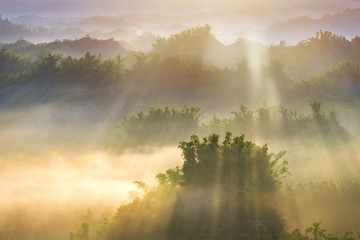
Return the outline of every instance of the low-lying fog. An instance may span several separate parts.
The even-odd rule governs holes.
[[[137,180],[145,181],[150,184],[154,183],[156,174],[169,168],[181,164],[181,155],[179,150],[175,147],[154,148],[137,152],[124,152],[120,154],[103,151],[82,150],[77,151],[73,150],[68,151],[47,150],[38,151],[30,148],[21,147],[16,151],[1,155],[0,170],[1,174],[0,183],[1,196],[0,201],[0,228],[15,233],[18,239],[28,239],[32,236],[37,239],[68,239],[71,228],[81,221],[81,217],[85,214],[87,209],[91,209],[96,215],[106,214],[110,217],[114,210],[123,203],[132,199],[136,196],[136,186],[132,183]]]

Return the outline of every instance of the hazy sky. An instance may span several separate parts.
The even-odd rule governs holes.
[[[249,1],[241,0],[228,0],[224,1],[218,0],[30,0],[2,0],[0,14],[7,16],[25,15],[60,16],[85,16],[98,14],[99,15],[114,15],[124,13],[170,13],[168,14],[199,12],[203,10],[216,11],[223,9],[240,7],[249,3]],[[250,4],[280,4],[286,6],[292,4],[324,4],[349,5],[360,2],[357,0],[277,0],[252,0]]]

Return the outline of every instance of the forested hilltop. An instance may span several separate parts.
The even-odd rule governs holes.
[[[240,40],[236,43],[226,47],[219,43],[211,33],[209,25],[184,31],[167,39],[159,38],[149,53],[130,52],[126,55],[119,55],[114,58],[105,58],[98,54],[87,53],[81,57],[73,57],[79,53],[63,52],[71,55],[64,55],[47,50],[40,45],[33,45],[1,51],[0,60],[0,107],[7,110],[19,107],[38,106],[45,104],[66,106],[68,104],[75,106],[83,104],[91,105],[91,112],[100,112],[105,116],[113,119],[125,114],[147,109],[153,106],[169,106],[180,107],[184,105],[199,106],[210,112],[228,113],[242,104],[258,107],[263,100],[271,104],[285,103],[289,106],[297,107],[307,105],[308,99],[316,97],[330,105],[336,105],[338,110],[346,114],[351,113],[346,119],[339,118],[356,131],[358,127],[354,120],[358,115],[358,98],[360,93],[359,70],[360,42],[358,36],[351,40],[321,30],[315,37],[305,40],[294,46],[287,46],[282,43],[268,47],[258,45]],[[89,49],[98,44],[95,40],[85,38],[78,41],[56,42],[42,46],[51,48],[57,44],[65,44],[85,48],[80,41],[90,42]],[[212,63],[218,61],[233,62],[233,67],[219,67]],[[29,54],[20,56],[12,52],[28,52],[28,48],[32,49]],[[106,42],[102,42],[106,49],[113,48]],[[89,116],[96,120],[99,114]]]
[[[216,99],[222,94],[232,98],[236,95],[241,95],[232,101],[247,103],[253,98],[257,101],[261,97],[266,99],[271,92],[275,92],[279,100],[286,100],[295,95],[300,95],[297,100],[325,92],[329,95],[358,95],[358,66],[360,47],[359,36],[350,40],[325,31],[318,32],[316,36],[303,41],[294,46],[287,46],[284,41],[277,45],[265,46],[239,39],[234,45],[224,46],[211,34],[209,25],[187,30],[166,39],[161,37],[154,43],[153,48],[149,53],[135,52],[126,53],[114,40],[100,41],[88,37],[73,41],[61,41],[45,44],[34,45],[27,42],[3,45],[1,56],[1,88],[19,83],[27,84],[42,81],[61,83],[80,84],[86,87],[96,84],[102,85],[115,84],[120,87],[116,90],[136,101],[129,90],[137,88],[137,97],[139,102],[151,94],[155,95],[161,91],[169,104],[186,95],[206,101],[210,97]],[[258,96],[249,96],[255,82],[259,83]],[[74,57],[91,48],[95,55],[87,53],[79,57]],[[227,67],[219,67],[219,61],[223,62]],[[254,55],[262,57],[254,62]],[[53,53],[49,50],[66,54]],[[230,104],[229,99],[222,99]],[[100,84],[107,80],[107,84]],[[113,58],[104,58],[117,55]],[[142,85],[142,89],[136,87]]]
[[[236,68],[245,59],[250,66],[266,64],[273,58],[280,60],[284,63],[285,73],[293,79],[297,81],[304,80],[315,73],[322,73],[328,68],[342,61],[359,61],[360,41],[358,36],[351,39],[332,33],[328,31],[318,30],[315,36],[303,40],[295,44],[289,44],[284,40],[276,44],[264,45],[258,42],[240,38],[230,45],[225,45],[218,40],[212,33],[209,25],[204,26],[186,30],[178,34],[174,34],[167,38],[162,38],[150,33],[142,35],[129,42],[125,41],[117,41],[112,38],[105,40],[96,39],[87,35],[84,37],[74,40],[58,40],[51,42],[34,44],[25,40],[21,39],[13,43],[5,43],[1,44],[1,48],[20,55],[35,54],[43,49],[47,49],[55,52],[73,56],[80,57],[88,51],[96,55],[100,54],[104,57],[114,57],[117,55],[126,56],[128,51],[137,51],[138,46],[154,46],[146,51],[149,56],[155,52],[162,55],[163,58],[180,54],[187,55],[198,55],[207,64],[212,64],[220,68],[225,67]],[[132,60],[130,65],[134,65],[134,60]],[[127,58],[134,58],[134,56],[127,56]]]

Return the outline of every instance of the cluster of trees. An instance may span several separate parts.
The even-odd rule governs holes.
[[[256,110],[256,114],[252,111],[243,105],[240,106],[239,111],[232,112],[233,117],[229,119],[219,119],[215,117],[209,122],[208,128],[213,131],[215,130],[220,132],[231,131],[237,134],[243,133],[247,135],[280,139],[290,139],[294,137],[301,139],[311,140],[311,139],[331,141],[335,140],[335,138],[342,141],[349,139],[349,134],[346,129],[340,125],[337,117],[337,113],[334,107],[326,110],[321,109],[321,102],[316,97],[309,102],[312,110],[312,114],[304,114],[303,112],[296,109],[290,110],[282,105],[273,107],[268,107],[265,102],[261,107]]]
[[[296,109],[290,110],[282,105],[273,107],[266,105],[266,103],[255,111],[251,110],[242,104],[238,111],[232,112],[232,117],[223,119],[218,118],[215,116],[209,121],[204,124],[203,117],[203,112],[200,108],[184,106],[182,109],[156,108],[150,108],[148,113],[140,112],[129,117],[123,118],[119,125],[120,131],[115,140],[119,144],[124,147],[128,146],[173,144],[184,139],[194,133],[204,136],[213,132],[223,133],[230,131],[236,134],[244,134],[258,138],[287,139],[304,139],[311,144],[317,141],[332,143],[350,140],[350,133],[344,128],[340,124],[337,117],[337,113],[334,107],[326,110],[321,109],[321,102],[316,98],[309,102],[312,109],[312,114],[306,114]]]
[[[307,80],[299,83],[295,85],[294,98],[301,98],[305,96],[314,95],[320,96],[324,97],[329,96],[332,98],[337,97],[341,98],[342,96],[347,95],[358,97],[360,96],[360,62],[342,62],[329,69],[322,75],[316,74],[312,76]]]
[[[251,239],[268,240],[272,239],[289,240],[353,240],[360,236],[358,232],[346,232],[341,235],[330,233],[317,221],[303,232],[298,229],[289,231],[288,223],[294,226],[302,225],[296,222],[297,216],[293,215],[305,213],[307,208],[318,217],[323,217],[315,214],[317,210],[327,210],[334,207],[341,211],[346,210],[338,208],[344,198],[352,205],[345,211],[355,208],[357,212],[356,202],[359,192],[359,179],[352,179],[339,182],[315,182],[293,185],[283,185],[283,179],[288,173],[288,162],[284,159],[285,151],[281,151],[277,154],[269,153],[267,145],[259,146],[250,141],[246,141],[244,135],[233,137],[229,131],[221,142],[219,135],[213,134],[200,140],[196,135],[191,136],[190,141],[180,142],[179,146],[182,150],[184,162],[181,168],[177,167],[158,174],[156,178],[158,182],[155,186],[148,186],[145,182],[135,181],[138,190],[132,201],[119,207],[112,219],[107,218],[97,221],[90,217],[86,218],[83,223],[79,224],[70,235],[71,240],[161,239]],[[344,214],[326,220],[327,226],[333,227],[331,221],[339,222],[344,220]],[[358,226],[356,213],[347,220],[354,220],[353,225]],[[341,228],[349,229],[350,225],[345,222]]]
[[[280,44],[271,46],[268,51],[270,56],[274,58],[277,58],[286,63],[286,73],[293,78],[299,80],[305,80],[313,74],[323,72],[330,67],[344,61],[353,61],[357,62],[360,61],[359,52],[360,54],[360,37],[357,36],[350,40],[346,39],[345,37],[334,34],[328,31],[319,30],[315,36],[300,42],[294,46],[287,46],[283,40]]]
[[[213,38],[215,41],[215,37],[210,33],[211,27],[208,25],[203,26],[205,27],[193,28],[186,30],[179,34],[172,35],[168,38],[159,38],[153,46],[153,52],[157,52],[161,53],[163,57],[167,57],[182,54],[200,54],[201,56],[205,53],[206,49],[206,42],[209,41],[209,38]]]
[[[200,119],[202,115],[201,109],[197,107],[189,107],[185,106],[181,109],[170,109],[167,107],[163,108],[150,108],[148,113],[146,114],[142,111],[129,117],[124,117],[119,126],[121,133],[117,135],[118,139],[115,139],[123,144],[130,146],[147,144],[151,143],[155,145],[165,145],[171,143],[176,143],[180,139],[184,139],[190,135],[191,133],[199,130]]]
[[[21,80],[26,78],[32,65],[30,61],[26,60],[26,59],[12,53],[3,49],[2,49],[0,53],[0,87],[3,87],[16,83]]]
[[[144,194],[143,198],[137,198],[132,202],[119,208],[110,224],[107,239],[141,239],[145,237],[149,239],[244,239],[277,239],[280,233],[284,228],[284,222],[277,212],[274,205],[273,196],[281,184],[281,179],[287,172],[287,161],[282,159],[284,152],[277,154],[269,154],[267,146],[260,146],[245,140],[244,136],[232,137],[229,132],[221,143],[219,136],[214,134],[201,140],[193,134],[189,142],[181,142],[179,146],[183,150],[184,163],[181,169],[179,168],[170,169],[163,173],[157,175],[158,185],[152,188],[141,182],[136,182]]]
[[[117,81],[121,80],[125,69],[122,58],[119,56],[114,59],[109,59],[103,60],[101,55],[96,56],[88,52],[83,57],[79,58],[69,56],[67,57],[59,54],[55,54],[47,50],[44,50],[33,56],[29,55],[21,57],[3,49],[0,54],[0,75],[1,83],[3,87],[10,85],[16,84],[20,82],[27,83],[44,79],[48,82],[57,82],[60,84],[66,83],[71,84],[84,83],[90,85],[94,84],[99,85],[103,85],[107,83],[106,80]]]

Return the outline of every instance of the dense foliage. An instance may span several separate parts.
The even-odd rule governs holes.
[[[275,140],[286,139],[289,141],[296,139],[305,139],[304,144],[312,144],[315,142],[324,142],[330,144],[347,141],[351,139],[349,132],[339,124],[337,113],[334,107],[330,108],[325,111],[321,109],[321,103],[316,97],[309,102],[312,109],[312,114],[306,114],[296,109],[290,110],[282,105],[271,107],[265,103],[254,112],[242,104],[237,111],[232,112],[232,117],[221,119],[215,116],[207,122],[201,121],[203,113],[200,108],[186,106],[181,109],[157,108],[150,108],[148,113],[140,112],[129,117],[124,117],[119,125],[120,131],[118,135],[114,138],[115,144],[124,147],[128,146],[155,145],[160,145],[173,144],[189,136],[194,133],[204,136],[213,132],[218,132],[224,134],[228,131],[238,134],[244,134],[259,138],[270,138]]]
[[[279,234],[284,228],[284,223],[275,209],[273,195],[281,184],[281,179],[287,171],[287,161],[281,159],[285,152],[277,154],[269,154],[266,146],[261,147],[251,142],[245,141],[244,136],[234,137],[228,132],[223,142],[219,142],[219,136],[214,134],[200,141],[198,137],[194,135],[189,142],[181,142],[179,146],[183,151],[184,163],[182,168],[169,169],[166,173],[157,175],[159,186],[149,189],[146,185],[138,183],[145,193],[143,199],[136,199],[131,203],[119,208],[110,227],[108,239],[142,239],[145,235],[147,239],[238,239],[277,239]]]
[[[118,135],[121,144],[127,146],[133,146],[147,144],[158,145],[163,145],[175,143],[180,139],[183,139],[187,137],[192,133],[199,130],[200,124],[200,118],[202,114],[200,108],[184,106],[182,109],[170,109],[167,107],[163,109],[159,108],[150,108],[148,113],[146,114],[142,111],[129,117],[124,117],[119,127],[122,133]]]
[[[315,75],[311,76],[308,80],[302,82],[296,85],[297,87],[296,97],[307,96],[311,95],[324,96],[341,97],[345,93],[352,96],[359,96],[360,92],[360,64],[357,62],[342,62],[329,69],[322,75]]]
[[[273,57],[278,58],[286,64],[286,71],[290,76],[300,80],[306,80],[311,74],[323,72],[332,65],[335,65],[342,61],[360,61],[359,55],[360,47],[360,40],[359,36],[349,40],[342,36],[339,36],[330,32],[319,30],[315,36],[300,42],[294,46],[286,46],[285,42],[282,42],[269,48],[269,54]]]

